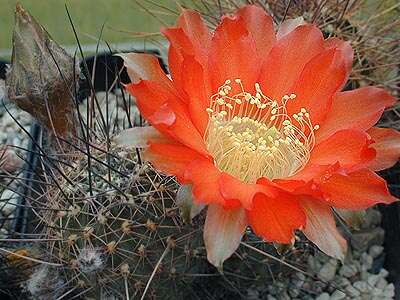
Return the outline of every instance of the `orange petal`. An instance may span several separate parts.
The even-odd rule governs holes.
[[[243,207],[247,209],[251,209],[253,197],[257,193],[262,192],[272,198],[276,194],[272,189],[268,189],[268,185],[252,184],[246,183],[226,173],[222,173],[219,179],[220,190],[222,195],[224,199],[233,200],[238,200]]]
[[[169,141],[169,139],[163,135],[157,130],[154,127],[149,126],[145,127],[135,127],[124,130],[119,133],[113,140],[118,146],[137,148],[144,148],[148,146],[149,141],[165,143]]]
[[[201,18],[201,16],[198,12],[191,10],[184,9],[182,13],[177,22],[177,27],[182,28],[185,34],[188,38],[193,46],[193,50],[195,55],[196,60],[200,62],[202,65],[206,65],[208,58],[208,50],[211,40],[211,34]]]
[[[219,180],[221,173],[214,165],[213,163],[205,159],[198,159],[189,164],[185,173],[184,177],[186,182],[192,184],[192,192],[197,203],[206,204],[213,203],[224,204],[224,199],[220,193]]]
[[[278,31],[276,35],[276,36],[278,40],[282,38],[286,35],[290,33],[298,27],[306,24],[303,17],[297,17],[299,18],[292,19],[288,19],[283,22],[279,25]]]
[[[185,73],[183,85],[183,88],[188,97],[189,101],[188,106],[190,116],[194,124],[202,136],[204,135],[206,128],[208,124],[208,115],[205,109],[209,106],[210,100],[210,88],[208,78],[206,78],[205,73],[203,68],[193,57],[185,56],[183,66]]]
[[[317,165],[331,165],[337,162],[344,168],[350,168],[355,166],[359,166],[375,158],[376,150],[367,147],[370,145],[369,136],[364,132],[356,130],[352,130],[342,130],[337,132],[314,147],[312,151],[309,163]]]
[[[248,220],[250,225],[256,234],[268,241],[286,244],[290,243],[294,236],[294,230],[299,229],[305,225],[306,217],[297,199],[286,193],[282,192],[275,198],[271,198],[262,193],[257,193],[253,199],[253,205],[251,209],[247,211]]]
[[[318,165],[310,163],[308,163],[304,168],[292,176],[286,179],[289,180],[300,180],[306,182],[307,182],[313,179],[323,176],[328,177],[339,169],[340,167],[339,163],[336,163],[332,165]],[[274,180],[274,182],[276,181],[278,180]]]
[[[352,69],[354,55],[354,51],[351,46],[350,42],[344,41],[338,38],[334,37],[325,40],[324,45],[326,49],[338,49],[342,51],[343,55],[343,59],[346,67],[347,73],[347,78],[350,74]]]
[[[167,87],[172,87],[172,84],[162,69],[160,65],[159,61],[157,57],[153,55],[142,53],[121,53],[116,55],[120,56],[124,61],[124,66],[126,67],[127,71],[132,83],[137,83],[141,80],[148,80],[157,82]]]
[[[183,87],[187,73],[183,67],[183,57],[186,55],[192,55],[203,67],[207,67],[209,46],[211,39],[211,35],[207,28],[201,19],[199,13],[189,10],[183,10],[182,15],[178,18],[177,27],[167,28],[163,28],[161,31],[168,39],[170,43],[169,51],[168,55],[169,67],[174,83],[178,90],[183,91]]]
[[[162,29],[162,33],[167,37],[170,43],[168,54],[168,63],[170,74],[174,84],[175,88],[179,91],[180,95],[184,95],[183,85],[185,72],[184,74],[183,66],[184,54],[189,55],[194,55],[193,46],[189,39],[181,28],[165,28],[167,29]]]
[[[390,95],[383,89],[374,87],[365,87],[354,90],[337,93],[333,98],[332,107],[326,118],[322,123],[318,131],[316,131],[316,137],[318,141],[320,141],[328,137],[337,131],[344,129],[356,129],[364,131],[373,126],[379,119],[382,114],[384,109],[391,106],[395,103],[395,98]]]
[[[223,262],[235,252],[239,245],[247,225],[246,219],[246,215],[243,208],[233,209],[227,209],[217,204],[212,204],[208,206],[207,215],[204,228],[204,240],[207,253],[207,258],[209,262],[222,271]]]
[[[311,61],[307,63],[291,91],[298,96],[287,104],[289,116],[299,112],[301,108],[305,108],[309,113],[313,124],[319,124],[325,117],[331,106],[333,96],[342,86],[346,80],[346,69],[343,58],[343,54],[341,50],[329,49],[314,57]]]
[[[155,168],[167,174],[176,176],[179,182],[184,182],[184,173],[187,167],[192,161],[201,158],[200,154],[193,150],[183,145],[176,144],[172,144],[150,143],[148,147],[143,154],[143,158],[153,164]]]
[[[375,142],[370,146],[376,150],[376,155],[375,159],[368,164],[368,168],[377,171],[383,170],[392,167],[395,163],[399,161],[400,157],[400,133],[394,129],[390,129],[373,127],[367,131],[367,132]]]
[[[385,180],[380,177],[372,171],[364,169],[344,175],[337,173],[332,175],[329,179],[324,180],[318,185],[324,194],[325,201],[334,207],[355,210],[365,209],[379,203],[389,204],[395,201],[397,199],[390,195]]]
[[[318,247],[322,251],[326,254],[342,261],[344,260],[347,250],[347,243],[346,241],[337,230],[336,224],[330,207],[317,199],[303,197],[301,200],[301,205],[303,208],[307,218],[305,228],[302,230],[306,237]]]
[[[259,82],[264,93],[273,99],[279,101],[285,94],[289,94],[293,93],[290,89],[299,77],[305,66],[312,58],[323,50],[323,37],[321,32],[315,25],[300,26],[276,42],[265,62],[263,66]]]
[[[254,5],[246,5],[238,10],[237,13],[238,16],[242,17],[246,25],[247,30],[252,36],[256,44],[256,47],[261,59],[265,59],[267,55],[270,51],[276,39],[274,30],[273,21],[271,17],[266,14],[265,10],[258,6]]]
[[[144,118],[146,118],[151,115],[161,107],[167,101],[165,97],[155,98],[151,98],[154,96],[154,92],[150,90],[149,81],[141,81],[137,84],[126,84],[125,88],[129,94],[136,98],[136,102],[139,102],[141,107],[139,109]]]
[[[132,84],[128,86],[128,90],[136,99],[137,105],[141,113],[157,130],[205,155],[208,155],[203,139],[199,132],[193,124],[188,112],[183,102],[172,93],[155,82],[149,81],[141,81],[137,84]]]
[[[249,90],[253,88],[260,71],[260,65],[255,42],[253,38],[249,33],[243,18],[236,16],[235,18],[223,17],[222,21],[215,31],[211,45],[209,67],[213,77],[213,90],[217,91],[218,87],[222,86],[227,79],[234,80],[240,77],[246,90]],[[237,93],[233,89],[232,94]]]

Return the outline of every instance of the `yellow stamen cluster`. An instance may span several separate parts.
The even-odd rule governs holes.
[[[245,91],[241,79],[235,79],[235,83],[240,87],[241,93],[232,95],[232,84],[229,79],[219,88],[217,93],[211,97],[210,105],[206,110],[209,116],[209,122],[205,135],[205,139],[208,149],[213,156],[217,167],[222,171],[226,172],[248,183],[254,183],[259,177],[266,177],[270,179],[289,177],[299,171],[308,162],[311,151],[315,143],[314,131],[319,129],[319,125],[312,125],[308,111],[303,107],[297,114],[289,116],[286,107],[288,101],[295,101],[296,94],[284,95],[279,102],[264,95],[258,83],[255,84],[255,95]]]

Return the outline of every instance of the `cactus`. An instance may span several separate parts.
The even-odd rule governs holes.
[[[49,187],[43,205],[46,209],[37,208],[37,212],[44,226],[44,233],[47,238],[57,240],[48,243],[47,248],[52,261],[62,264],[63,272],[78,286],[83,289],[96,286],[93,293],[111,294],[115,293],[121,298],[125,289],[131,294],[143,290],[153,271],[155,277],[166,283],[164,287],[166,292],[172,288],[168,281],[180,274],[186,273],[192,266],[191,259],[193,252],[200,244],[199,228],[183,226],[177,215],[177,211],[174,205],[174,193],[176,185],[173,179],[163,177],[157,173],[147,164],[137,165],[134,157],[123,151],[106,151],[98,149],[91,152],[92,160],[91,171],[93,182],[88,183],[87,155],[76,153],[76,158],[71,166],[64,166],[63,172],[69,180],[58,178],[58,183],[63,189]]]
[[[207,263],[201,228],[204,221],[204,213],[200,213],[191,224],[184,224],[175,200],[176,193],[178,186],[173,178],[161,175],[146,163],[139,163],[136,155],[113,146],[107,151],[100,146],[91,150],[91,163],[92,183],[88,182],[88,156],[82,152],[69,153],[64,157],[60,155],[56,158],[63,161],[63,172],[65,177],[59,176],[52,184],[48,184],[44,197],[40,197],[35,204],[34,212],[41,224],[43,241],[49,240],[43,246],[43,259],[53,264],[59,265],[54,272],[58,273],[67,287],[65,291],[75,294],[82,293],[100,300],[109,295],[117,298],[142,297],[153,299],[183,299],[204,293],[204,286],[212,284],[223,287],[219,292],[242,293],[242,289],[258,282],[263,284],[269,276],[267,269],[273,265],[264,255],[242,247],[234,258],[228,261],[222,275]],[[51,282],[46,285],[31,282],[38,276],[50,270],[38,269],[25,286],[35,286],[35,293],[44,293]],[[247,237],[248,243],[271,252],[272,248],[249,233]],[[38,291],[40,286],[45,286],[44,291]],[[299,252],[293,256],[302,259]],[[192,291],[193,287],[197,287],[198,291]]]

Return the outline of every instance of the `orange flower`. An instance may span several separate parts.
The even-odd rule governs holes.
[[[331,208],[361,211],[377,203],[392,203],[396,199],[389,194],[386,182],[374,172],[392,166],[400,156],[400,134],[393,129],[371,128],[378,120],[385,108],[394,104],[396,100],[382,89],[371,86],[341,93],[352,67],[353,51],[349,43],[335,38],[324,39],[322,33],[316,26],[296,20],[285,21],[275,33],[272,19],[258,6],[243,6],[232,16],[225,16],[214,32],[210,33],[197,12],[185,10],[179,18],[176,27],[162,29],[163,34],[169,39],[169,66],[172,80],[163,73],[156,58],[146,54],[122,54],[132,83],[125,87],[136,99],[139,111],[153,127],[129,129],[125,134],[131,145],[145,147],[145,158],[161,171],[176,176],[180,183],[191,186],[195,203],[208,206],[204,236],[210,262],[218,266],[235,251],[247,226],[267,241],[289,244],[293,239],[295,230],[300,230],[325,253],[343,260],[346,250],[346,242],[337,231]]]

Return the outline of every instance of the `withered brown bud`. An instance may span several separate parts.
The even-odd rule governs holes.
[[[70,55],[53,40],[47,32],[21,5],[17,3],[15,14],[15,26],[13,34],[13,43],[11,68],[6,77],[6,87],[7,97],[21,108],[29,113],[52,132],[62,136],[74,134],[74,106],[72,98],[75,80],[79,73],[79,66]]]

